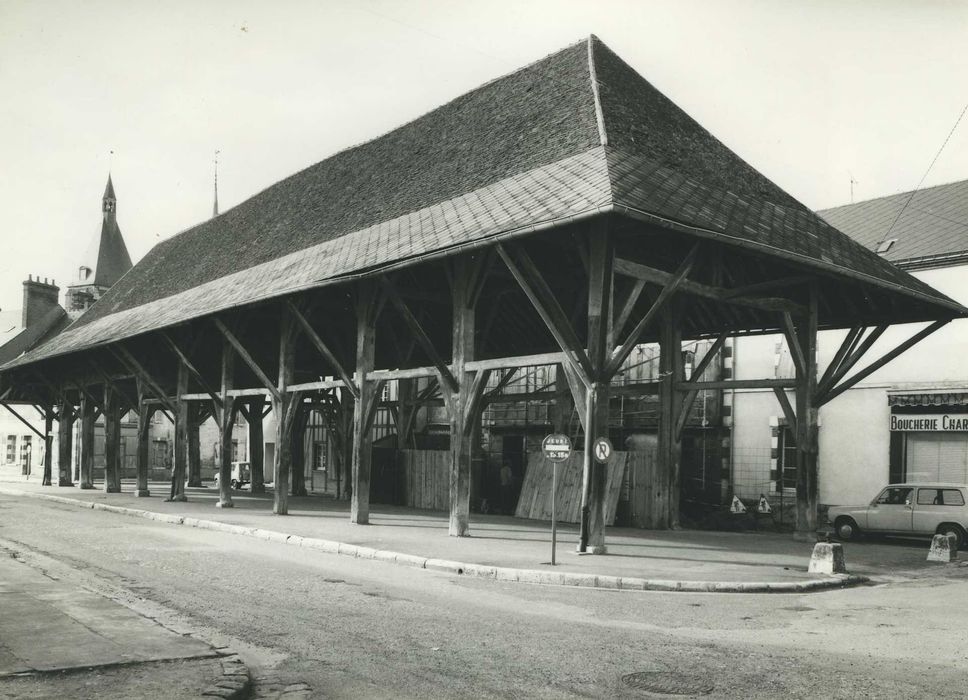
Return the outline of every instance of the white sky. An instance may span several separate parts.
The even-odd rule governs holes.
[[[594,33],[661,90],[740,155],[808,206],[821,209],[850,201],[850,173],[854,174],[856,201],[915,188],[968,99],[968,2],[815,0],[798,2],[709,0],[700,2],[482,0],[478,2],[363,0],[292,1],[0,0],[0,237],[0,309],[19,307],[27,273],[56,278],[63,290],[100,227],[100,200],[110,166],[117,192],[119,225],[135,262],[156,242],[209,217],[212,209],[212,152],[220,148],[220,204],[223,211],[288,175],[353,144],[370,139],[473,88]],[[968,115],[925,181],[925,186],[968,178]]]

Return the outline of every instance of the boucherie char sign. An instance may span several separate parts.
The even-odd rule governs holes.
[[[961,413],[957,414],[892,414],[890,418],[890,431],[898,431],[932,432],[939,431],[959,431],[968,432],[968,413]]]

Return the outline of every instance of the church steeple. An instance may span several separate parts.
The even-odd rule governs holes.
[[[110,173],[102,200],[102,223],[100,234],[94,237],[88,249],[79,261],[76,281],[68,287],[65,305],[69,315],[73,320],[88,308],[122,276],[133,266],[117,222],[116,213],[117,201]]]
[[[109,175],[105,191],[102,200],[102,210],[105,220],[116,217],[116,198],[110,173]]]

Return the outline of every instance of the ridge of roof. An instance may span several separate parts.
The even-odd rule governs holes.
[[[921,188],[872,197],[852,202],[816,210],[817,214],[822,215],[826,213],[857,206],[891,199],[908,195],[924,193],[938,190],[958,185],[968,184],[968,179],[961,179]]]
[[[600,95],[594,55],[595,53],[594,48],[596,43],[601,43],[596,35],[590,34],[587,40],[589,77],[593,95],[595,108],[596,118],[600,140],[600,145],[604,146],[608,146],[608,141]]]

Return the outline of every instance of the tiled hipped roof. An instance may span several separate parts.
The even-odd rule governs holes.
[[[734,154],[593,37],[469,93],[380,138],[335,155],[272,186],[229,211],[157,245],[82,318],[26,361],[102,344],[229,308],[435,255],[606,211],[618,211],[663,221],[663,225],[747,247],[889,288],[960,313],[961,307],[838,232]]]

